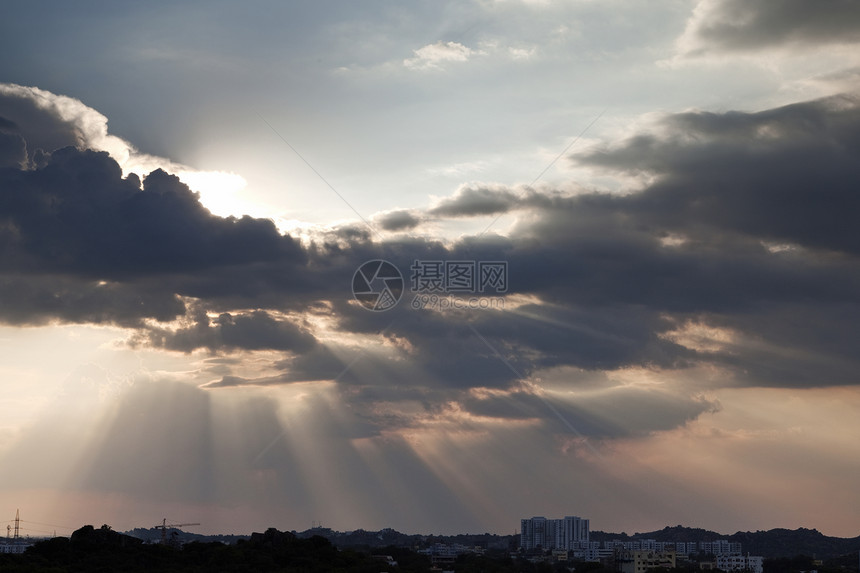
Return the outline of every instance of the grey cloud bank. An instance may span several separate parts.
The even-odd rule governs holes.
[[[134,175],[124,179],[117,164],[106,154],[66,147],[46,154],[41,164],[2,170],[4,296],[2,308],[7,323],[104,322],[136,328],[131,344],[184,352],[272,351],[286,353],[272,362],[284,375],[259,379],[228,375],[208,387],[333,379],[349,363],[321,347],[312,327],[297,318],[309,308],[333,321],[340,336],[380,334],[394,345],[369,368],[346,368],[338,385],[378,387],[378,378],[398,381],[376,391],[382,393],[405,384],[460,391],[476,388],[517,389],[520,377],[563,366],[606,371],[637,367],[676,370],[707,363],[725,369],[726,385],[811,386],[855,383],[856,359],[849,344],[823,344],[821,340],[855,338],[860,270],[856,256],[860,240],[851,218],[857,207],[859,116],[856,97],[844,95],[753,113],[690,112],[666,116],[653,129],[608,148],[575,153],[570,160],[611,173],[649,174],[652,183],[628,194],[518,190],[502,186],[468,187],[424,210],[394,211],[381,217],[383,228],[405,230],[439,217],[473,218],[509,212],[524,214],[509,235],[466,236],[451,244],[407,234],[376,242],[362,227],[318,236],[304,246],[263,219],[213,217],[180,179],[155,170],[140,183]],[[416,313],[405,305],[379,316],[349,303],[348,279],[361,262],[380,257],[408,270],[413,260],[506,260],[511,268],[511,295],[531,298],[511,312]],[[728,339],[704,349],[686,341],[680,332],[695,322],[730,332]],[[495,350],[502,349],[512,369],[499,360]],[[761,339],[762,345],[745,346],[748,339]],[[167,326],[180,317],[186,326]]]

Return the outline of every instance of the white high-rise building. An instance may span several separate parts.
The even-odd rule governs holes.
[[[574,550],[587,548],[589,540],[589,520],[574,516],[567,516],[560,519],[548,519],[544,517],[536,517],[521,520],[521,547],[525,550],[531,550],[539,547],[545,550],[554,549]]]
[[[531,519],[521,519],[521,547],[525,550],[531,550],[539,547],[546,548],[546,525],[547,519],[544,517],[532,517]]]

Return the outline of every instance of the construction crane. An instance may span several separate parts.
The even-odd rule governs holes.
[[[177,528],[187,526],[196,526],[201,524],[199,523],[187,523],[173,524],[175,523],[168,524],[166,518],[164,518],[161,524],[154,526],[156,528],[161,528],[161,544],[166,545],[167,543],[167,536],[166,531],[168,527],[173,528]]]

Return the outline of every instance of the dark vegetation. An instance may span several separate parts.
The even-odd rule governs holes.
[[[318,535],[330,540],[337,547],[351,547],[378,548],[391,546],[408,547],[427,547],[437,543],[442,543],[450,545],[457,544],[474,547],[478,546],[488,549],[501,549],[515,551],[519,545],[520,535],[501,535],[485,533],[480,534],[435,535],[407,534],[388,528],[377,531],[371,531],[360,529],[348,532],[341,532],[326,528],[318,527],[301,532],[295,533],[298,537],[303,538]]]
[[[85,526],[66,538],[61,537],[38,542],[22,555],[0,554],[0,571],[19,572],[185,572],[281,572],[430,573],[431,558],[416,552],[416,548],[442,543],[484,547],[486,553],[460,555],[453,564],[443,566],[459,573],[565,573],[574,570],[578,573],[613,573],[611,564],[576,562],[533,562],[544,556],[539,551],[529,555],[530,560],[512,551],[514,536],[480,535],[440,536],[410,536],[393,531],[337,533],[319,528],[296,534],[273,529],[238,538],[231,544],[211,540],[187,542],[181,545],[177,536],[167,536],[175,542],[167,545],[147,543],[136,537],[114,531],[107,525],[97,528]],[[860,539],[829,538],[814,530],[775,530],[726,536],[707,531],[676,527],[654,532],[629,535],[594,532],[593,539],[656,539],[662,541],[688,541],[743,538],[744,550],[765,555],[764,573],[853,573],[858,571],[858,552]],[[655,573],[691,573],[700,571],[696,563],[683,563],[678,568]],[[332,540],[315,533],[328,533]],[[398,565],[388,563],[390,556]]]
[[[21,572],[131,572],[249,572],[321,573],[325,572],[374,573],[386,570],[385,564],[373,558],[370,554],[351,550],[338,550],[327,540],[321,537],[298,539],[294,534],[270,529],[264,533],[255,533],[248,539],[229,545],[217,542],[192,542],[179,547],[156,544],[145,544],[139,539],[112,531],[107,525],[95,530],[91,525],[74,532],[70,538],[55,538],[37,543],[22,555],[0,554],[0,571]],[[429,559],[426,569],[413,569],[417,571],[429,570]]]

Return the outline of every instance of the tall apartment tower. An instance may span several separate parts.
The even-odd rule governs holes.
[[[562,520],[558,520],[563,523],[561,528],[562,538],[558,548],[569,550],[585,547],[580,545],[589,543],[589,520],[574,516],[566,516]]]
[[[589,540],[589,520],[574,516],[567,516],[561,519],[548,519],[544,517],[534,517],[521,520],[521,547],[525,550],[531,550],[539,547],[545,550],[552,549],[560,549],[569,550],[581,548],[581,544],[587,544]]]
[[[531,519],[521,519],[521,547],[525,550],[531,550],[540,547],[546,549],[547,547],[546,531],[547,519],[544,517],[532,517]]]

